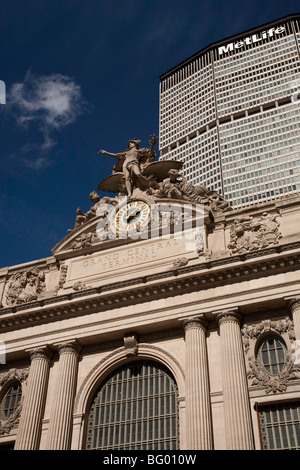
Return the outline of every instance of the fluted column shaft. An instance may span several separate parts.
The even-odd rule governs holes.
[[[289,305],[292,315],[293,319],[295,336],[296,340],[300,340],[300,297],[295,297],[288,300]]]
[[[72,432],[73,409],[76,389],[79,351],[81,346],[75,341],[61,344],[57,346],[59,353],[59,369],[54,392],[54,397],[53,408],[50,417],[47,444],[46,448],[52,450],[66,450],[70,449]]]
[[[187,448],[190,450],[209,450],[213,448],[211,408],[209,386],[209,380],[206,341],[206,323],[203,318],[199,317],[184,322],[186,349],[186,410]]]
[[[31,359],[31,364],[27,381],[19,424],[17,437],[15,445],[15,450],[38,450],[40,442],[42,421],[43,417],[48,383],[50,364],[52,353],[47,347],[39,348],[28,351]]]
[[[221,359],[225,423],[227,446],[227,450],[250,450],[254,448],[254,443],[251,416],[246,372],[240,326],[240,317],[236,311],[219,313],[218,318],[220,331],[221,351]]]

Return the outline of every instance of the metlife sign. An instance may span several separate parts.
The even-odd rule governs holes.
[[[243,39],[236,42],[236,43],[232,42],[218,48],[219,57],[235,50],[238,50],[251,45],[251,44],[256,45],[268,38],[275,38],[275,36],[279,35],[285,32],[285,26],[281,26],[276,28],[271,28],[266,31],[262,31],[261,33],[255,34],[248,36]]]

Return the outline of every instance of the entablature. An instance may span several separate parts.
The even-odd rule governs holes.
[[[278,286],[289,289],[284,293],[285,297],[294,293],[291,289],[296,290],[300,288],[300,277],[296,276],[291,280],[283,281],[279,275],[277,283],[274,276],[295,271],[300,271],[300,242],[293,244],[266,249],[260,253],[246,254],[179,267],[166,271],[154,274],[102,285],[61,294],[56,296],[0,309],[0,332],[8,331],[50,322],[59,319],[65,319],[132,305],[140,304],[160,299],[193,293],[201,293],[219,287],[226,286],[229,298],[231,297],[233,303],[236,292],[235,285],[245,281],[260,280],[264,281],[268,276],[272,276],[272,283],[262,282],[261,291],[278,292]],[[224,297],[224,293],[220,291],[220,298]],[[281,290],[277,295],[283,298]],[[214,294],[212,299],[217,299],[218,295]],[[245,298],[249,295],[248,291],[244,293]],[[188,296],[184,302],[189,303]]]

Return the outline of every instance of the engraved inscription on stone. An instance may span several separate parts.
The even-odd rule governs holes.
[[[139,244],[139,246],[117,250],[107,251],[103,254],[82,257],[82,258],[70,261],[67,281],[73,281],[80,278],[90,277],[94,277],[98,278],[110,275],[116,275],[116,271],[120,273],[131,268],[134,272],[140,268],[144,269],[158,261],[163,264],[167,263],[171,266],[178,255],[192,253],[192,250],[186,250],[186,240],[182,239],[166,239],[145,244]]]

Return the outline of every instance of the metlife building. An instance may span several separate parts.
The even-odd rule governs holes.
[[[201,184],[224,195],[233,207],[240,208],[274,199],[289,194],[300,192],[300,14],[294,14],[210,45],[162,75],[160,86],[160,160],[171,159],[184,161],[182,173],[192,185]]]

